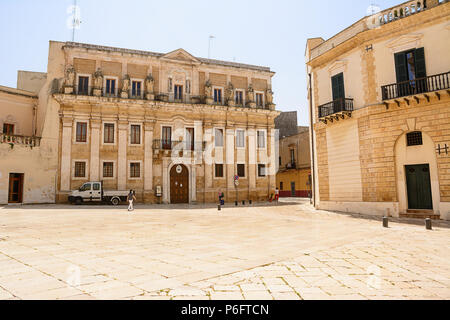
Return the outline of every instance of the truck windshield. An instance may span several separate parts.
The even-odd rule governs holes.
[[[91,185],[90,183],[86,183],[88,184],[83,184],[85,185],[81,186],[79,190],[82,191],[86,191],[91,190]]]

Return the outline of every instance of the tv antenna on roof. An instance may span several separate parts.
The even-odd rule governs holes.
[[[377,4],[372,3],[367,9],[367,15],[370,16],[371,16],[380,12],[381,10],[380,6]]]
[[[209,37],[208,52],[208,59],[210,59],[211,45],[211,40],[216,38],[214,37],[216,36],[210,35]]]
[[[80,29],[81,22],[80,9],[78,5],[77,4],[77,0],[74,0],[74,4],[73,5],[68,7],[67,9],[67,13],[72,15],[68,17],[67,22],[67,27],[72,30],[72,42],[74,42],[75,38],[75,31],[76,29]]]

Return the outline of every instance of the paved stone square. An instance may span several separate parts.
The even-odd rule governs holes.
[[[94,206],[67,206],[63,205],[0,207],[0,299],[232,299],[264,299],[450,299],[450,230],[446,222],[428,232],[423,225],[390,222],[390,229],[382,228],[381,221],[342,214],[313,210],[306,201],[285,200],[278,205],[227,207],[220,212],[214,206],[140,206],[130,215],[124,207]]]

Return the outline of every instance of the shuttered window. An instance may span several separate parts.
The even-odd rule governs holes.
[[[332,89],[333,101],[345,98],[344,78],[344,77],[343,73],[339,73],[341,74],[336,75],[331,78],[332,82]]]
[[[76,129],[76,142],[86,142],[87,140],[87,123],[83,122],[77,122]]]
[[[404,52],[396,53],[394,57],[395,61],[397,83],[418,79],[426,77],[426,70],[425,55],[424,48],[420,48],[416,49],[410,50]]]
[[[223,129],[215,129],[215,147],[223,147],[224,143],[223,138]]]
[[[244,148],[245,146],[245,131],[243,130],[237,130],[236,133],[236,147],[239,148]]]
[[[114,124],[105,123],[104,126],[104,143],[114,143]]]
[[[141,142],[140,138],[141,136],[141,126],[139,125],[131,125],[131,132],[130,143],[135,145],[139,145]]]
[[[222,178],[223,176],[223,164],[215,164],[215,177],[218,178]]]
[[[237,175],[241,178],[245,178],[245,164],[237,164]]]

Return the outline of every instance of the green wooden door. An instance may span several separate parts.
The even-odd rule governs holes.
[[[430,173],[429,164],[425,164],[423,165],[415,165],[405,166],[406,174],[407,189],[408,199],[408,209],[425,209],[429,210],[433,209],[431,188]]]

